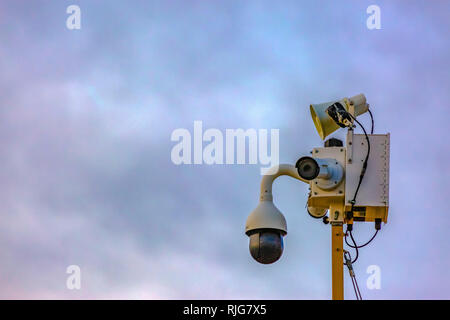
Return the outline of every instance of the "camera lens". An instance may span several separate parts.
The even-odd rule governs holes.
[[[313,158],[309,157],[302,157],[297,161],[296,166],[298,173],[303,179],[307,180],[311,180],[315,179],[318,175],[320,170],[319,166],[315,160]]]
[[[279,231],[272,230],[267,231],[262,231],[254,233],[250,236],[250,241],[249,246],[250,252],[253,258],[260,263],[265,264],[270,264],[275,262],[281,257],[283,250],[283,241],[282,236]]]

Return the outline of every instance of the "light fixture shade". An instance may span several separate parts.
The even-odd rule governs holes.
[[[337,102],[340,102],[348,112],[350,102],[353,103],[355,111],[355,117],[356,117],[368,111],[368,106],[366,103],[366,99],[363,93],[355,96],[348,99],[337,100],[319,104],[310,104],[310,112],[317,131],[323,141],[329,135],[340,128],[330,116],[326,113],[326,109],[333,104]]]
[[[286,220],[284,216],[274,204],[273,201],[268,200],[264,200],[259,202],[258,206],[254,209],[248,217],[246,222],[245,231],[247,235],[255,230],[262,229],[272,229],[281,231],[283,235],[287,234],[287,227]]]

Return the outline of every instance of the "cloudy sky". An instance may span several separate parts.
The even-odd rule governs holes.
[[[307,186],[286,176],[274,183],[274,201],[287,218],[289,228],[283,257],[274,265],[259,265],[250,257],[244,227],[247,215],[257,205],[260,179],[259,165],[175,165],[171,160],[171,132],[180,127],[192,132],[194,120],[201,120],[205,129],[280,129],[280,162],[292,163],[322,143],[310,118],[308,105],[364,92],[374,113],[376,133],[391,132],[391,174],[389,222],[370,246],[361,250],[355,269],[364,299],[450,299],[450,248],[449,241],[450,149],[446,142],[449,108],[449,1],[202,1],[0,1],[0,9],[0,298],[57,299],[146,299],[328,299],[331,295],[330,228],[305,213]],[[66,289],[66,267],[78,264],[82,273],[81,290]],[[366,7],[376,3],[381,9],[381,30],[368,30]],[[73,3],[81,8],[81,30],[68,30],[66,8]],[[381,290],[369,290],[365,284],[369,265],[378,265],[381,270]],[[361,244],[373,234],[373,224],[359,224],[354,233]],[[350,280],[346,273],[345,298],[354,299]],[[360,121],[369,126],[367,114]],[[342,129],[333,136],[343,138]]]

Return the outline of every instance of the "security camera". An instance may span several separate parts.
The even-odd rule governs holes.
[[[258,262],[264,264],[270,264],[276,262],[281,257],[283,250],[283,236],[285,236],[287,232],[286,221],[283,215],[276,207],[271,200],[262,200],[255,210],[249,216],[246,223],[246,233],[249,237],[249,249],[252,257]]]
[[[376,230],[380,229],[382,221],[386,223],[389,205],[389,163],[390,135],[368,134],[366,130],[356,118],[367,111],[372,119],[372,133],[374,124],[372,115],[363,93],[352,97],[310,105],[310,113],[318,133],[322,140],[340,128],[348,128],[346,145],[340,140],[332,138],[325,141],[324,146],[312,149],[311,156],[300,157],[295,165],[280,164],[270,168],[261,180],[259,203],[246,220],[245,233],[249,238],[249,249],[252,257],[259,263],[270,264],[280,259],[284,249],[283,239],[287,233],[286,219],[273,203],[272,186],[275,179],[286,175],[310,185],[306,207],[309,215],[331,226],[332,278],[333,299],[344,299],[343,284],[343,268],[345,264],[351,269],[352,260],[344,254],[343,240],[347,235],[343,230],[343,225],[347,224],[349,232],[354,222],[374,221]],[[364,134],[354,134],[355,123],[361,127]],[[366,245],[358,246],[352,236],[354,246],[348,245],[353,248],[360,248]],[[358,289],[357,297],[361,297]]]
[[[326,158],[325,159],[313,158],[308,156],[300,157],[295,166],[297,169],[299,176],[304,179],[309,181],[317,179],[317,183],[318,187],[324,190],[330,190],[336,188],[340,183],[343,179],[344,175],[344,170],[343,168],[336,159]]]
[[[271,229],[261,229],[249,233],[249,249],[252,257],[258,262],[264,264],[270,264],[276,262],[281,256],[283,252],[283,236],[279,230]]]
[[[306,180],[312,180],[316,178],[319,175],[320,171],[320,167],[317,161],[312,158],[313,157],[306,156],[301,158],[297,161],[296,166],[298,172],[300,176]]]
[[[292,165],[282,164],[272,168],[271,172],[275,172],[270,175],[264,175],[261,183],[260,200],[258,205],[250,214],[247,219],[245,227],[245,232],[249,237],[249,247],[252,257],[258,262],[264,264],[270,264],[276,262],[282,255],[284,247],[283,238],[287,233],[286,219],[273,202],[272,187],[274,181],[277,177],[287,175],[291,177],[307,183],[309,182],[299,176],[296,168]]]

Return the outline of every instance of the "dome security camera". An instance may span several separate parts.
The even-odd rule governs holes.
[[[276,262],[282,255],[284,246],[283,243],[283,238],[287,233],[286,221],[282,213],[276,207],[271,200],[260,201],[260,203],[249,216],[246,223],[246,233],[249,237],[249,249],[252,256],[257,262],[264,264],[270,264]]]
[[[249,243],[249,247],[251,255],[257,262],[264,264],[270,264],[276,262],[281,256],[283,252],[283,236],[279,230],[271,229],[261,229],[249,234],[250,239]]]
[[[269,175],[265,175],[261,181],[260,200],[258,205],[250,214],[247,219],[245,227],[245,233],[249,238],[249,249],[252,256],[257,262],[264,264],[270,264],[276,262],[281,256],[284,249],[283,238],[287,233],[286,219],[277,207],[273,204],[272,185],[277,177],[286,175],[307,183],[309,182],[299,176],[297,170],[293,165],[281,164],[268,170],[275,173]]]

